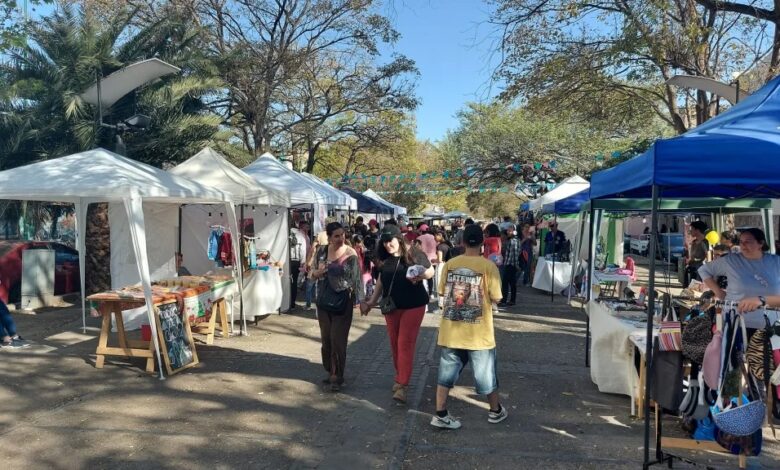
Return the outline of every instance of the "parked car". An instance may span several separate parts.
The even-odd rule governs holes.
[[[683,257],[685,252],[684,237],[682,233],[658,233],[659,246],[658,249],[659,259],[670,260],[676,267],[678,259]]]
[[[59,242],[20,241],[0,240],[0,299],[7,303],[14,303],[21,300],[22,258],[23,250],[34,249],[50,249],[55,251],[54,294],[59,295],[80,291],[80,283],[78,257],[78,251]]]
[[[630,253],[637,253],[645,256],[648,251],[650,235],[639,235],[630,239],[629,250]]]

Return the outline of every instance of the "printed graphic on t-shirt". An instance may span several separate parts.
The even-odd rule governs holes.
[[[451,321],[460,321],[468,323],[480,323],[482,315],[483,301],[484,294],[482,288],[482,279],[483,275],[467,268],[458,268],[447,273],[445,292],[445,300],[443,317]]]

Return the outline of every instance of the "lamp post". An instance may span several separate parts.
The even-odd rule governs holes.
[[[103,122],[103,110],[107,110],[123,97],[132,91],[146,84],[154,81],[166,75],[180,72],[181,69],[156,58],[135,62],[103,78],[99,67],[96,73],[96,82],[85,91],[79,95],[85,102],[95,105],[98,111],[98,126],[110,128],[116,131],[131,129],[141,129],[149,126],[150,120],[148,116],[137,114],[115,125],[108,124]],[[123,155],[125,149],[121,136],[117,133],[116,151]]]

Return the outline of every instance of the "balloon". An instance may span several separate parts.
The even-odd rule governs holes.
[[[719,236],[718,232],[714,231],[715,230],[710,230],[710,231],[706,233],[705,237],[711,246],[718,244],[720,240],[720,236]]]

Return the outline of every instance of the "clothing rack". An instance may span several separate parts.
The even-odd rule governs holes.
[[[223,231],[230,232],[230,228],[222,225],[216,224],[212,225],[210,225],[209,229],[222,229]]]

